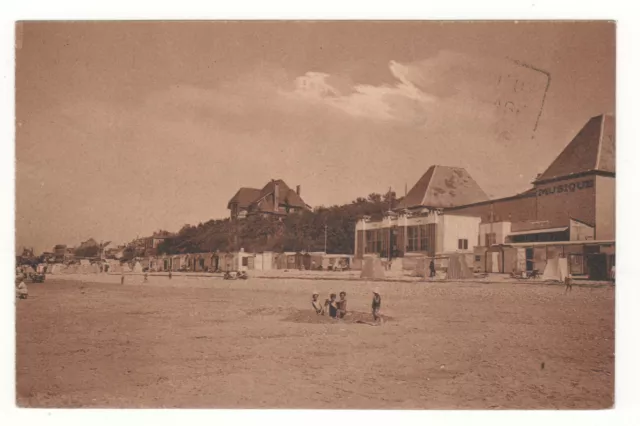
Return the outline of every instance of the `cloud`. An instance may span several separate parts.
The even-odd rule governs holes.
[[[343,78],[323,72],[308,72],[296,78],[294,91],[283,93],[294,99],[340,111],[352,117],[417,126],[424,126],[428,129],[443,125],[464,125],[494,132],[499,138],[508,140],[522,136],[519,132],[523,130],[530,133],[535,126],[547,80],[543,73],[518,64],[507,58],[488,58],[448,51],[442,51],[432,57],[408,63],[390,61],[388,67],[394,83],[376,85],[354,84]]]
[[[424,107],[435,102],[436,98],[420,90],[412,83],[408,77],[409,70],[407,66],[392,60],[389,64],[389,70],[396,81],[395,84],[387,84],[378,86],[361,84],[350,86],[346,80],[322,72],[309,72],[295,79],[294,97],[319,104],[323,104],[342,111],[354,117],[409,122],[419,120]]]

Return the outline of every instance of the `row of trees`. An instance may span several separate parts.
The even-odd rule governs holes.
[[[353,253],[355,227],[358,219],[365,215],[380,216],[386,211],[395,207],[400,200],[396,198],[395,192],[390,191],[385,194],[372,193],[366,198],[360,197],[348,204],[328,207],[318,207],[313,210],[280,218],[256,216],[251,216],[244,220],[234,222],[228,219],[213,220],[193,226],[185,225],[174,238],[168,239],[157,248],[160,254],[190,253],[216,251],[232,251],[243,248],[247,251],[323,251],[325,247],[325,231],[327,253]]]

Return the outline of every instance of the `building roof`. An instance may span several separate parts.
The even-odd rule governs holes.
[[[244,187],[239,189],[235,195],[229,200],[227,209],[232,205],[230,204],[237,203],[239,208],[247,208],[252,203],[259,197],[261,193],[260,189]]]
[[[395,209],[404,209],[425,206],[423,207],[441,208],[458,206],[472,204],[480,202],[487,201],[488,197],[480,187],[464,168],[433,165],[427,171],[410,190],[407,195],[398,205]]]
[[[308,209],[310,208],[295,191],[289,188],[283,180],[278,179],[276,180],[272,180],[264,186],[255,200],[251,203],[251,207],[256,210],[263,211],[275,211],[274,200],[272,196],[274,194],[276,185],[278,186],[278,197],[277,201],[278,205],[287,205],[291,207],[303,209]]]
[[[509,233],[509,237],[510,236],[531,235],[543,233],[552,233],[563,232],[567,231],[570,227],[559,227],[555,228],[535,229],[523,231],[516,231]]]
[[[610,114],[603,114],[590,119],[560,154],[542,174],[537,177],[534,183],[542,183],[546,181],[569,177],[589,172],[597,171],[611,173],[615,173],[615,116]]]

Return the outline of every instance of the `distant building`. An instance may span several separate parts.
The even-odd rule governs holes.
[[[132,245],[136,248],[136,256],[152,256],[157,254],[158,246],[168,239],[173,237],[176,235],[167,231],[158,231],[153,233],[153,235],[148,237],[140,238],[134,241]]]
[[[86,241],[82,242],[78,248],[79,249],[84,249],[91,248],[99,246],[98,245],[97,241],[92,238],[91,238]]]
[[[34,258],[34,252],[33,248],[28,248],[25,247],[24,246],[23,251],[21,256],[24,258]]]
[[[154,249],[155,249],[166,240],[175,236],[176,235],[167,231],[157,231],[159,232],[154,232],[154,233],[150,238],[150,247]]]
[[[88,240],[81,243],[74,251],[75,256],[82,258],[92,258],[101,256],[102,247],[95,239],[89,238]]]
[[[43,252],[41,256],[44,261],[48,263],[54,263],[55,261],[55,254],[52,252]]]
[[[106,249],[105,248],[105,252],[104,257],[107,259],[120,259],[124,256],[124,252],[126,248],[125,244],[120,246]]]
[[[446,256],[452,253],[466,253],[472,258],[476,269],[491,272],[502,272],[543,270],[548,259],[567,258],[570,274],[587,275],[595,279],[606,278],[615,260],[615,117],[611,115],[600,115],[589,120],[546,170],[535,178],[531,189],[509,197],[490,200],[464,170],[433,165],[416,184],[394,212],[390,212],[383,218],[364,218],[356,225],[355,254],[358,259],[369,254],[385,257],[418,256]]]
[[[479,230],[480,219],[473,215],[449,215],[447,209],[472,203],[487,202],[489,198],[464,168],[435,165],[430,167],[400,202],[394,211],[377,220],[373,218],[362,219],[356,226],[356,256],[361,257],[365,254],[375,254],[385,258],[402,257],[406,253],[433,256],[444,253],[457,252],[472,253]]]
[[[66,245],[59,244],[59,245],[54,246],[53,250],[54,256],[56,262],[64,262],[68,257],[68,249]]]
[[[305,203],[301,197],[300,185],[297,186],[295,191],[288,187],[286,183],[280,179],[272,180],[261,189],[249,188],[240,188],[236,194],[229,200],[228,205],[231,219],[241,219],[254,214],[282,216],[307,210],[311,210],[311,207]]]
[[[21,255],[17,255],[16,258],[16,263],[17,265],[28,264],[34,263],[36,261],[36,257],[34,255],[34,251],[32,248],[28,248],[24,247]]]

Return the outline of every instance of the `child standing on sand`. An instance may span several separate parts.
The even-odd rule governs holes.
[[[380,312],[381,304],[381,297],[379,293],[379,289],[377,288],[373,290],[372,311],[372,315],[375,322],[377,322],[381,320]]]
[[[330,297],[330,298],[325,301],[325,306],[329,307],[328,308],[329,314],[330,317],[335,319],[337,317],[337,313],[338,309],[336,301],[336,294],[331,292]]]
[[[319,293],[315,290],[312,296],[312,305],[318,315],[324,315],[325,313],[324,307],[321,304],[318,299]]]
[[[347,307],[346,292],[342,291],[341,293],[340,291],[340,300],[336,302],[337,308],[337,312],[338,318],[344,318],[346,315],[347,311]]]

